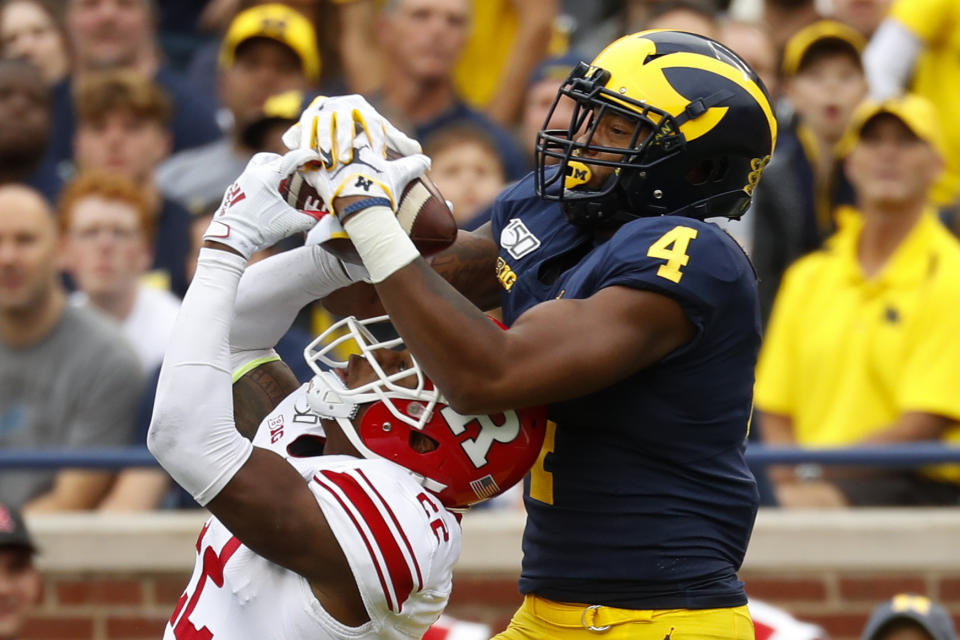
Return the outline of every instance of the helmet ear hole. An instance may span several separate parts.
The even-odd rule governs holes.
[[[411,449],[418,453],[428,453],[436,450],[439,446],[439,442],[432,438],[424,434],[417,431],[411,430],[409,436],[409,445]]]
[[[699,186],[712,182],[719,182],[723,181],[729,168],[729,161],[726,156],[708,158],[686,170],[685,179],[690,185]]]

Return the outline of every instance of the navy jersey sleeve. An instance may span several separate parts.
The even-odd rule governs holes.
[[[755,286],[755,279],[748,259],[735,240],[715,225],[688,218],[667,216],[654,218],[640,218],[625,225],[606,243],[601,263],[594,272],[598,278],[594,288],[618,285],[653,291],[673,298],[679,302],[690,320],[701,330],[712,320],[718,309],[738,299],[738,293],[748,297],[750,287]]]
[[[517,202],[537,198],[534,183],[534,175],[531,173],[522,179],[507,186],[497,197],[489,209],[489,218],[492,224],[493,237],[498,238],[505,224],[511,217]]]

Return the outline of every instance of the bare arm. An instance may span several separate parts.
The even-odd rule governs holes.
[[[168,475],[162,470],[141,468],[130,468],[119,473],[109,492],[96,508],[100,511],[146,511],[155,509],[159,507],[170,488],[171,481]]]
[[[903,442],[913,442],[925,440],[937,440],[941,438],[949,427],[953,426],[954,422],[949,418],[943,416],[921,412],[908,412],[901,415],[897,422],[880,430],[869,437],[863,440],[861,444],[889,444]]]
[[[378,24],[379,14],[378,4],[372,0],[353,0],[336,4],[338,15],[340,36],[338,46],[344,73],[347,80],[350,91],[363,94],[374,92],[381,87],[383,76],[383,66],[382,51],[378,44],[376,28]]]
[[[775,446],[796,446],[796,442],[792,417],[786,415],[766,412],[760,413],[763,444]],[[776,484],[795,481],[796,475],[793,467],[784,465],[772,465],[768,469],[769,478]]]
[[[283,362],[278,360],[262,364],[242,376],[233,386],[234,417],[237,429],[247,440],[253,440],[260,423],[284,398],[301,385],[289,367]]]
[[[490,413],[512,407],[529,406],[577,397],[601,389],[660,359],[692,338],[695,331],[677,301],[659,294],[618,286],[607,287],[585,300],[556,300],[539,304],[519,317],[507,332],[501,330],[422,260],[416,260],[377,285],[377,290],[400,335],[457,411],[468,413]]]
[[[64,469],[57,473],[53,486],[50,491],[33,499],[24,506],[23,511],[28,513],[80,510],[94,509],[110,487],[114,474],[108,472],[71,469]]]
[[[499,90],[492,98],[484,111],[492,119],[503,125],[509,126],[516,121],[524,93],[515,88],[525,86],[532,71],[546,54],[552,33],[553,23],[557,13],[558,4],[557,0],[514,0],[513,5],[518,15],[518,28],[499,81]]]
[[[478,308],[488,310],[500,306],[499,290],[495,275],[498,248],[493,239],[491,224],[487,223],[471,233],[460,229],[454,244],[449,248],[433,256],[429,261],[430,267],[457,290],[461,292]],[[385,310],[373,285],[359,283],[333,292],[322,301],[325,308],[339,316],[353,315],[359,318],[366,318],[384,314]]]

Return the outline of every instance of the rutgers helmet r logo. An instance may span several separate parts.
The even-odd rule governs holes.
[[[521,220],[517,219],[511,219],[507,225],[502,231],[500,237],[500,245],[515,259],[519,259],[529,254],[540,247],[541,241],[531,233]]]

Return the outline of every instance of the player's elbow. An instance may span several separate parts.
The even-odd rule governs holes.
[[[158,403],[154,411],[146,438],[146,445],[151,454],[162,464],[167,460],[176,455],[177,445],[180,440],[176,435],[179,431],[178,426],[181,422],[180,412],[167,410]]]

